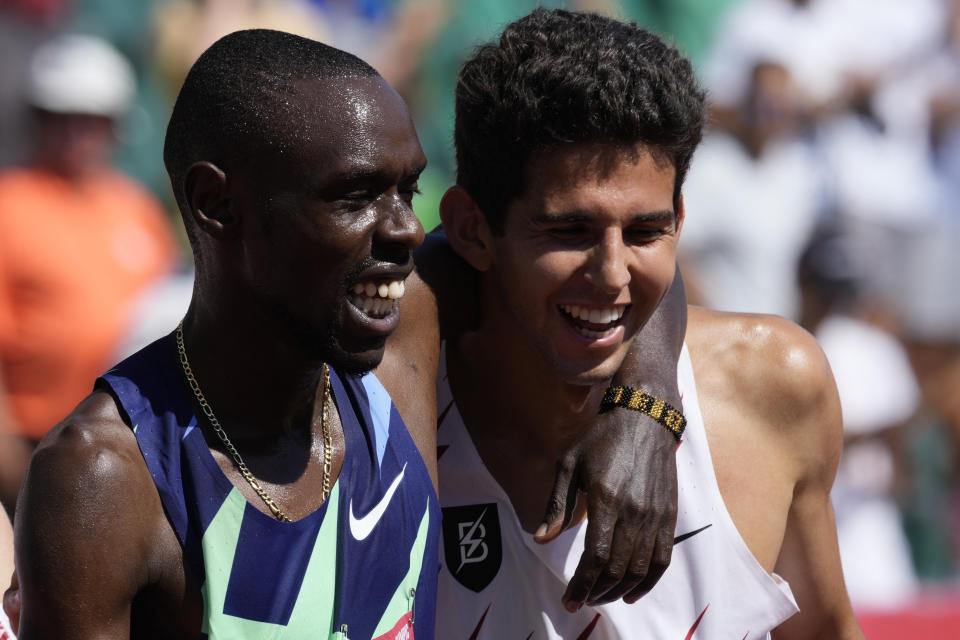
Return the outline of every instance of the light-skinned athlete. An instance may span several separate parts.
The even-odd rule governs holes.
[[[808,333],[782,318],[721,313],[691,307],[677,378],[687,425],[677,438],[678,516],[671,565],[649,593],[588,607],[560,607],[559,599],[584,550],[597,552],[588,513],[578,512],[581,523],[543,547],[532,542],[540,504],[551,493],[550,469],[567,445],[592,423],[598,404],[618,413],[646,412],[662,418],[665,431],[679,431],[680,419],[659,401],[611,381],[639,331],[673,280],[675,252],[684,224],[696,224],[694,211],[686,222],[681,187],[705,120],[705,103],[689,62],[656,36],[633,25],[596,15],[540,10],[507,26],[499,40],[480,48],[461,70],[456,97],[457,184],[441,200],[441,219],[451,245],[479,274],[481,319],[477,328],[446,340],[438,392],[440,497],[443,509],[444,565],[439,584],[438,637],[465,640],[511,638],[766,638],[862,638],[844,586],[829,495],[841,449],[841,420],[836,388],[822,351]],[[627,568],[645,563],[645,556],[629,558]]]

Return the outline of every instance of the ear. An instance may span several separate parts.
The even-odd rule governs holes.
[[[678,199],[678,204],[676,214],[676,234],[678,237],[682,229],[683,224],[685,220],[685,208],[684,199],[682,193],[681,193]]]
[[[199,228],[212,236],[222,236],[237,226],[237,219],[232,210],[228,193],[227,176],[220,168],[208,161],[201,161],[193,164],[187,171],[184,183],[187,202],[194,221]]]
[[[483,212],[468,191],[460,186],[455,185],[447,190],[440,202],[439,212],[443,228],[450,244],[457,253],[478,271],[486,271],[490,269],[494,257],[493,236]]]

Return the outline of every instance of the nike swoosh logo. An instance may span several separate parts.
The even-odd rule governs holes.
[[[359,541],[364,540],[372,531],[378,523],[385,512],[395,492],[403,478],[406,466],[406,462],[400,472],[391,484],[381,499],[367,514],[360,518],[356,518],[354,514],[351,500],[349,518],[349,524],[352,535]]]
[[[710,527],[712,523],[701,528],[675,537],[674,542],[675,545],[688,539]]]

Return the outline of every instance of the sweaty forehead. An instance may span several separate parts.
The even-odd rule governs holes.
[[[296,129],[290,131],[295,152],[310,164],[321,163],[326,167],[347,171],[387,163],[406,166],[422,163],[422,151],[406,105],[403,100],[381,77],[366,77],[328,80],[311,79],[298,82],[298,93],[295,97],[302,115]]]

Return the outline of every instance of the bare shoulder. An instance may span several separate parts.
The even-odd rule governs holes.
[[[32,457],[18,504],[16,523],[16,539],[18,566],[24,591],[30,591],[32,574],[42,577],[58,568],[47,563],[74,562],[109,553],[114,565],[123,565],[125,556],[140,566],[139,571],[148,571],[157,531],[164,517],[158,496],[132,431],[124,422],[112,397],[105,393],[94,393],[82,402],[70,415],[47,434]],[[145,575],[138,577],[130,575],[131,580],[146,579]]]
[[[28,478],[35,480],[45,479],[49,475],[56,476],[49,480],[67,483],[80,483],[77,490],[83,490],[87,479],[106,484],[121,483],[130,487],[110,487],[111,491],[123,492],[134,489],[145,474],[149,478],[133,432],[125,423],[112,397],[105,392],[97,392],[87,397],[70,415],[52,429],[39,444],[31,462]],[[105,490],[105,488],[90,487],[95,490]]]
[[[839,401],[833,376],[822,350],[812,335],[791,321],[777,316],[720,312],[690,307],[687,342],[694,366],[698,389],[704,386],[714,391],[714,397],[730,398],[744,418],[769,430],[791,450],[808,471],[832,462],[839,456],[842,440]]]

